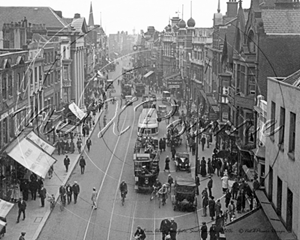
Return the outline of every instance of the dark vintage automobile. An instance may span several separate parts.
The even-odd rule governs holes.
[[[197,209],[196,185],[194,179],[190,177],[191,178],[178,178],[175,180],[174,195],[172,196],[173,210],[176,211],[176,210],[181,211],[196,211]]]
[[[191,164],[189,160],[189,153],[185,152],[177,152],[175,155],[175,167],[177,172],[178,170],[190,172],[191,170]]]

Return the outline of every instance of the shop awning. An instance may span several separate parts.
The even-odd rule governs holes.
[[[144,75],[144,78],[146,78],[150,76],[155,72],[153,71],[149,71],[148,73]]]
[[[207,100],[210,106],[217,105],[217,103],[213,97],[211,96],[207,96]]]
[[[247,176],[248,180],[250,181],[254,180],[254,169],[251,169],[249,168],[245,165],[242,166],[242,167],[244,171]]]
[[[174,78],[180,75],[180,73],[178,73],[174,74],[163,78],[166,80]]]
[[[264,212],[260,207],[254,210],[235,220],[225,226],[225,232],[226,240],[254,240],[252,239],[259,240],[271,239],[274,240],[279,240],[272,226]]]
[[[14,204],[3,200],[1,198],[0,201],[0,216],[2,217],[6,217],[12,208],[13,208]],[[5,225],[5,222],[1,221],[0,222],[1,227],[4,222]]]
[[[211,106],[211,107],[215,113],[219,112],[219,110],[220,110],[218,106]]]
[[[32,131],[25,137],[34,143],[39,147],[49,154],[50,155],[52,155],[55,150],[55,147],[54,147],[38,136],[35,132]]]
[[[71,111],[78,119],[82,120],[86,115],[86,113],[84,113],[74,102],[72,103],[68,106]]]
[[[71,124],[67,124],[65,125],[61,128],[58,128],[58,132],[59,131],[66,133],[70,132],[72,130],[74,130],[72,129],[76,126]]]
[[[265,146],[264,146],[257,148],[252,150],[252,151],[256,157],[261,159],[265,159]]]
[[[23,166],[37,175],[43,178],[45,178],[46,175],[51,165],[52,165],[57,161],[53,157],[46,152],[33,142],[26,138],[21,139],[23,140],[18,141],[14,148],[9,152],[7,154],[16,161]]]

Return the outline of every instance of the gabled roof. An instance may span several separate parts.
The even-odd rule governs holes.
[[[264,30],[266,34],[279,35],[285,34],[286,35],[300,35],[300,10],[298,9],[263,9],[262,12],[262,18],[264,26]]]
[[[71,24],[71,27],[75,29],[75,31],[83,33],[85,33],[89,30],[87,30],[87,25],[84,17],[79,17],[81,18],[74,18]]]
[[[18,22],[25,18],[26,17],[28,23],[35,24],[45,24],[46,28],[62,28],[66,26],[65,22],[49,7],[0,7],[0,28],[2,29],[3,23]]]
[[[297,87],[300,87],[300,70],[297,71],[284,79],[282,82],[284,82]]]

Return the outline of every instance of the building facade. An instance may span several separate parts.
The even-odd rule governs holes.
[[[298,224],[300,220],[299,207],[299,175],[300,165],[298,161],[300,152],[299,148],[297,148],[297,144],[300,140],[300,125],[299,118],[300,110],[296,102],[300,101],[299,83],[300,79],[300,70],[285,78],[276,78],[272,77],[268,78],[268,104],[267,113],[270,118],[271,122],[276,124],[271,125],[266,137],[265,174],[265,187],[268,198],[273,205],[280,219],[288,231],[296,234],[299,239],[300,236],[300,229]]]

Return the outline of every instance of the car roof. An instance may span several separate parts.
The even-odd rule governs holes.
[[[176,184],[182,186],[189,186],[193,187],[196,186],[195,181],[192,177],[184,177],[186,178],[181,177],[177,177],[176,180]]]

